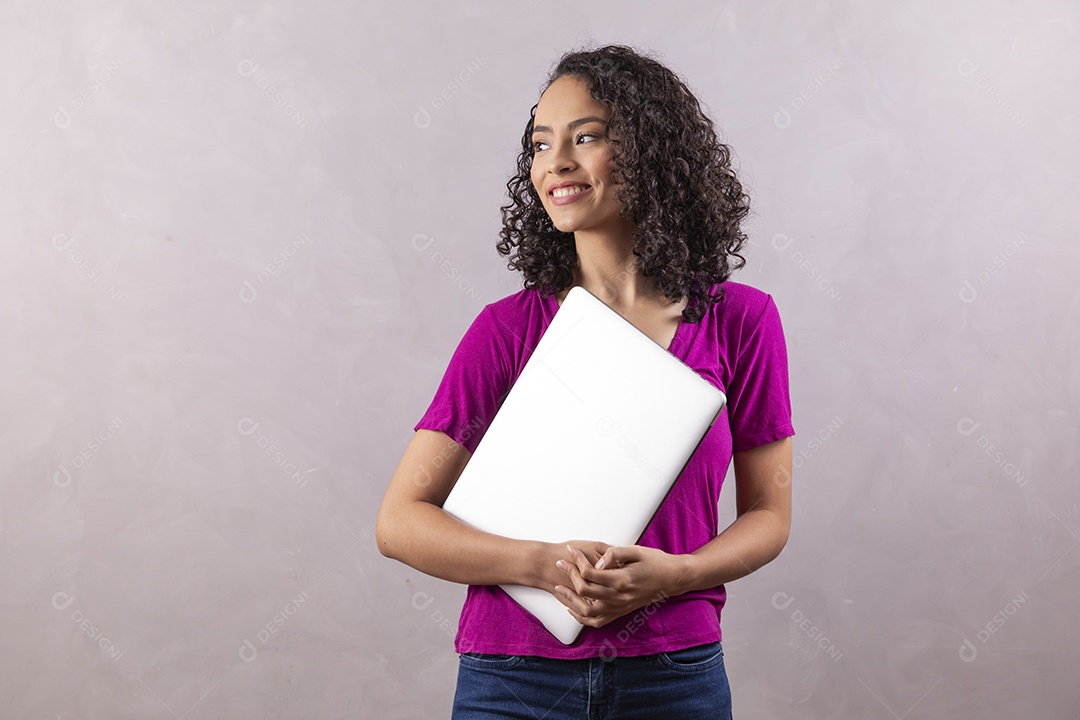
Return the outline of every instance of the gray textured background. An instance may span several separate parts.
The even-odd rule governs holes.
[[[788,547],[774,563],[730,586],[723,636],[737,718],[1076,718],[1080,712],[1078,440],[1080,393],[1078,262],[1080,15],[1074,3],[1000,2],[647,3],[331,3],[96,2],[76,4],[23,0],[0,9],[0,370],[0,638],[0,714],[5,718],[410,718],[447,716],[457,670],[452,638],[465,590],[377,555],[372,525],[387,482],[459,339],[482,306],[521,287],[492,248],[520,134],[544,76],[561,51],[586,43],[624,42],[655,52],[690,83],[732,146],[754,203],[749,264],[735,279],[774,294],[788,334],[795,430],[794,526]],[[724,525],[734,518],[733,492],[724,493]]]

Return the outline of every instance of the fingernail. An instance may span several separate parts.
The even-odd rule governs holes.
[[[605,564],[605,559],[601,558],[595,566],[597,570],[603,569],[603,568]]]
[[[565,562],[561,560],[560,560],[556,563],[558,570],[559,568],[562,572],[566,570],[567,566]]]

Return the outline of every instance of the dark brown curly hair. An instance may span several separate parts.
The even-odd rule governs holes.
[[[681,79],[654,59],[621,44],[565,53],[548,77],[544,89],[566,74],[585,80],[592,96],[610,111],[609,127],[614,151],[616,198],[623,206],[621,215],[634,223],[634,251],[641,274],[652,277],[659,290],[673,302],[690,297],[681,317],[696,324],[712,305],[724,299],[721,284],[746,263],[739,251],[747,238],[740,225],[750,211],[749,200],[731,167],[731,148],[719,141],[713,123]],[[545,298],[571,285],[578,259],[573,234],[556,230],[530,179],[533,150],[532,133],[537,105],[533,106],[524,132],[515,175],[507,182],[510,202],[501,207],[503,224],[496,247],[501,256],[509,256],[508,268],[523,272],[525,289],[539,289]]]

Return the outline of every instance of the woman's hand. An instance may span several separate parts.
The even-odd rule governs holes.
[[[556,594],[555,586],[568,584],[570,581],[566,574],[556,565],[560,561],[570,560],[571,556],[568,551],[568,545],[577,548],[591,567],[595,565],[612,546],[599,541],[579,540],[570,540],[563,543],[542,543],[542,552],[539,558],[532,558],[538,574],[536,586],[552,594]]]
[[[679,583],[686,574],[685,556],[669,554],[661,550],[637,545],[617,547],[596,543],[581,544],[577,541],[570,541],[563,549],[563,557],[557,561],[557,569],[563,573],[563,579],[555,589],[555,595],[581,624],[598,628],[655,601],[680,594]]]

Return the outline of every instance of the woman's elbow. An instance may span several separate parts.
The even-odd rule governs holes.
[[[787,544],[790,534],[790,517],[779,516],[776,521],[773,548],[774,546],[773,560],[779,555]]]
[[[395,525],[393,517],[384,507],[380,509],[376,522],[375,529],[375,534],[376,544],[381,555],[388,558],[394,559],[398,559],[394,543],[394,531]]]

